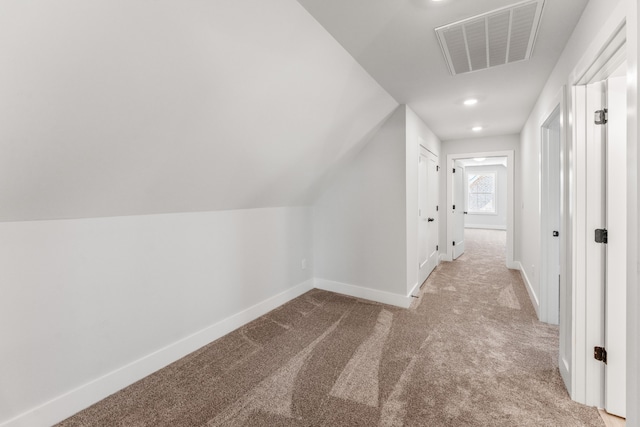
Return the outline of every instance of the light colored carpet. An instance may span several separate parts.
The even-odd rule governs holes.
[[[504,231],[468,230],[466,254],[454,262],[441,264],[422,287],[420,296],[408,310],[376,304],[315,289],[66,420],[60,426],[398,426],[603,426],[597,410],[570,401],[557,368],[558,328],[538,322],[518,272],[504,267]]]

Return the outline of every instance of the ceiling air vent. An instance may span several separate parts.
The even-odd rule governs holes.
[[[543,8],[544,0],[528,0],[440,27],[435,30],[450,71],[453,75],[470,72],[529,59],[532,53]]]

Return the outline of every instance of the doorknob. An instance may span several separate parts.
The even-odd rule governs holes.
[[[557,237],[559,236],[559,232],[557,231],[553,231],[553,237]]]
[[[434,220],[434,218],[428,218],[428,222],[433,222]]]

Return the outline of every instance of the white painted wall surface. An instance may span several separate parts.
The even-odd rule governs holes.
[[[406,252],[406,166],[405,162],[406,130],[406,109],[401,105],[356,156],[336,172],[315,203],[313,209],[313,233],[315,278],[353,287],[357,287],[406,296],[407,269]]]
[[[569,77],[598,35],[598,31],[615,11],[622,0],[591,0],[588,4],[561,56],[538,99],[521,133],[520,151],[521,177],[519,189],[523,199],[520,207],[519,236],[520,259],[523,270],[537,296],[540,292],[539,268],[540,264],[540,170],[540,126],[554,107],[563,85],[571,85]],[[570,341],[572,334],[572,324],[561,325],[561,336]],[[571,395],[575,397],[572,383],[575,378],[565,378]],[[564,279],[570,283],[575,272],[569,268]],[[567,153],[564,153],[565,167],[575,167],[575,163],[569,163]],[[574,254],[568,253],[566,258],[571,260]],[[566,300],[571,301],[574,297],[569,295]],[[569,212],[568,205],[563,208]],[[574,345],[571,341],[565,345]],[[570,229],[563,227],[570,233]]]
[[[8,0],[0,2],[0,49],[4,63],[0,70],[0,114],[3,124],[0,128],[0,221],[93,217],[299,205],[312,202],[311,188],[333,163],[364,139],[398,105],[296,0],[218,0],[214,2],[191,1],[99,0],[88,2],[80,0]]]
[[[496,214],[474,214],[470,212],[465,216],[465,227],[472,228],[482,228],[506,230],[507,222],[507,168],[504,166],[497,165],[495,166],[466,166],[466,176],[473,173],[492,172],[496,173]]]
[[[89,404],[161,367],[158,360],[144,360],[133,368],[92,385],[87,384],[111,373],[284,292],[294,294],[311,288],[313,265],[311,234],[311,208],[271,208],[200,213],[172,214],[69,220],[0,223],[0,340],[2,347],[0,354],[0,424],[79,387],[85,388],[12,425],[49,425],[58,420],[50,419],[52,412],[67,416],[82,408],[73,405]],[[216,328],[195,339],[195,346],[178,345],[186,354],[216,338],[216,332],[228,332],[240,325],[231,321],[231,329]],[[184,355],[169,348],[166,363]],[[301,259],[307,259],[307,269],[301,269]]]
[[[520,178],[519,166],[520,162],[519,150],[520,148],[519,135],[503,135],[505,136],[485,137],[458,140],[442,141],[441,156],[445,160],[448,154],[457,154],[500,151],[514,151],[515,190],[514,195],[515,199],[514,204],[515,208],[514,217],[515,222],[514,239],[514,259],[519,261],[520,231],[520,211],[521,195],[518,190]],[[448,249],[447,232],[447,216],[444,211],[441,211],[440,222],[441,220],[440,233],[440,254],[447,254]],[[447,200],[446,178],[444,176],[440,181],[440,206],[446,206]],[[448,167],[443,159],[441,163],[441,167]]]
[[[638,138],[639,133],[638,108],[639,89],[638,80],[638,61],[640,44],[638,42],[638,26],[640,10],[636,0],[627,0],[627,46],[628,94],[627,92],[628,116],[627,171],[629,182],[627,188],[628,200],[627,223],[628,227],[627,280],[627,416],[626,425],[630,427],[640,427],[640,366],[640,316],[637,311],[640,306],[640,292],[638,288],[638,279],[640,275],[640,253],[637,246],[640,241],[640,217],[638,213],[638,201],[640,197],[640,176],[637,172],[640,168],[640,158],[638,154]]]
[[[422,145],[437,156],[441,165],[441,142],[437,137],[427,126],[410,108],[406,106],[406,189],[407,261],[407,294],[413,291],[415,287],[421,285],[418,281],[418,167],[419,146]],[[446,181],[445,175],[439,172],[439,181]],[[440,215],[437,219],[440,228],[443,224]]]

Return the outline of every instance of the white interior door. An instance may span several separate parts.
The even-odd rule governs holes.
[[[466,200],[466,180],[464,168],[459,162],[455,162],[453,177],[454,204],[452,208],[453,209],[454,227],[453,259],[456,259],[464,253],[465,247],[465,222]]]
[[[606,247],[605,316],[605,348],[607,352],[607,359],[605,379],[605,407],[608,412],[622,417],[626,416],[626,262],[627,229],[626,178],[626,145],[627,141],[626,126],[627,111],[626,106],[626,67],[607,80],[607,107],[608,113],[606,153],[607,163],[606,190],[607,198],[606,209],[608,240]]]
[[[430,272],[428,263],[429,259],[429,229],[430,223],[428,220],[429,216],[428,207],[428,199],[429,187],[428,182],[429,152],[422,147],[419,155],[418,176],[418,203],[419,207],[418,242],[419,240],[418,251],[419,281],[422,283],[426,280]]]
[[[427,246],[428,250],[427,275],[437,266],[439,259],[439,215],[438,211],[439,189],[439,168],[437,155],[427,151],[428,156],[427,179],[428,183],[427,204],[427,230],[428,242]]]

